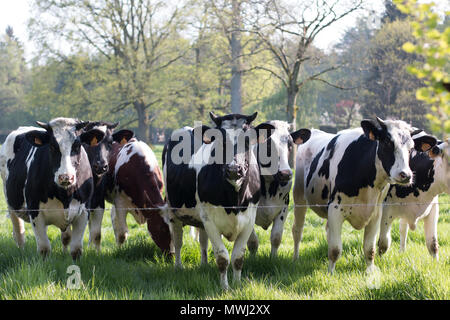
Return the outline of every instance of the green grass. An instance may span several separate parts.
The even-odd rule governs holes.
[[[102,250],[100,254],[87,246],[88,234],[86,229],[84,241],[85,249],[81,260],[76,263],[81,269],[82,287],[76,290],[67,289],[67,267],[73,264],[69,254],[62,251],[59,229],[50,225],[48,233],[52,246],[52,254],[45,261],[38,255],[31,226],[26,223],[26,244],[24,250],[19,250],[13,241],[11,223],[4,212],[0,212],[0,299],[270,299],[450,299],[450,205],[441,205],[438,227],[438,236],[440,247],[440,259],[437,263],[431,258],[426,249],[422,222],[415,231],[409,231],[407,250],[403,253],[399,252],[398,221],[393,225],[391,249],[382,257],[376,256],[375,263],[380,271],[375,288],[366,274],[362,248],[363,231],[354,230],[348,223],[344,224],[342,235],[343,243],[343,253],[332,276],[327,273],[328,266],[325,221],[310,211],[307,215],[299,260],[294,262],[292,258],[293,242],[291,232],[293,217],[291,204],[291,212],[288,217],[278,258],[270,258],[270,230],[256,229],[260,240],[260,247],[256,256],[246,255],[241,284],[233,284],[231,267],[229,273],[231,289],[225,292],[220,288],[218,271],[210,248],[208,265],[200,266],[199,245],[185,232],[182,254],[184,268],[180,270],[174,268],[172,261],[165,259],[148,234],[145,226],[137,225],[132,217],[128,216],[129,237],[125,245],[119,249],[115,243],[109,211],[105,213],[102,232]],[[442,203],[450,203],[450,196],[446,195],[440,197]],[[7,208],[2,193],[0,199],[0,209]],[[162,146],[155,146],[156,156],[160,159]],[[231,253],[232,243],[225,242]]]

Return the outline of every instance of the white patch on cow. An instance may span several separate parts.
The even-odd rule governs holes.
[[[61,156],[60,165],[56,172],[54,176],[54,180],[57,185],[59,185],[59,176],[66,175],[73,178],[72,186],[76,184],[76,170],[72,163],[71,158],[71,154],[72,146],[77,137],[76,132],[75,126],[78,122],[77,120],[69,118],[57,118],[50,121],[49,124],[52,129],[54,138],[58,144]]]
[[[270,138],[273,142],[272,147],[275,147],[279,156],[278,163],[278,171],[288,171],[292,173],[292,171],[289,165],[288,156],[289,158],[289,141],[292,140],[290,136],[289,129],[289,124],[284,121],[274,120],[267,123],[274,125],[275,129]]]
[[[154,153],[148,145],[142,141],[134,140],[129,142],[120,150],[115,167],[115,175],[116,175],[121,166],[122,166],[130,161],[131,157],[137,154],[141,157],[144,158],[145,162],[149,167],[152,172],[158,165],[156,157]]]
[[[387,127],[387,131],[391,134],[391,140],[394,144],[394,151],[395,161],[392,167],[389,172],[390,182],[397,182],[399,176],[402,171],[412,177],[412,172],[409,166],[409,162],[410,152],[414,147],[414,142],[409,133],[412,131],[412,127],[406,123],[402,121],[396,120],[385,120],[384,122]]]
[[[8,160],[13,159],[15,155],[14,152],[14,144],[18,135],[34,130],[46,131],[42,128],[27,126],[23,126],[11,132],[7,137],[0,149],[0,174],[5,182],[9,174],[7,164]]]
[[[72,222],[75,218],[79,216],[85,209],[86,211],[85,205],[74,199],[71,202],[68,209],[64,209],[63,204],[57,199],[50,199],[50,197],[46,203],[40,202],[39,207],[39,215],[42,215],[46,225],[54,225],[61,229],[61,230],[65,230]]]
[[[212,221],[216,228],[218,232],[222,235],[229,241],[235,241],[238,236],[249,226],[253,226],[256,216],[256,205],[249,203],[247,210],[239,212],[238,214],[228,214],[223,207],[217,206],[212,205],[208,203],[201,203],[200,217],[202,221]]]

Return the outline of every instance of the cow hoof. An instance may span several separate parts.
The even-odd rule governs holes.
[[[82,254],[82,249],[78,248],[80,249],[77,249],[71,252],[72,259],[75,261],[80,259]]]
[[[120,234],[117,239],[117,242],[119,246],[123,245],[127,239],[127,233],[123,233],[125,234]]]
[[[41,248],[43,249],[39,249],[39,253],[45,260],[50,254],[50,248]]]

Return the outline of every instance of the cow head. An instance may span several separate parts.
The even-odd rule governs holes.
[[[365,136],[370,139],[378,142],[377,154],[380,161],[389,178],[389,182],[394,184],[407,185],[412,183],[413,174],[409,166],[410,153],[414,149],[423,151],[427,151],[436,144],[436,139],[428,135],[423,135],[413,139],[415,132],[412,127],[403,121],[399,120],[383,120],[377,117],[376,121],[370,120],[362,120],[361,123]]]
[[[47,123],[37,121],[36,123],[45,130],[36,130],[28,131],[25,136],[29,143],[38,148],[46,148],[49,153],[49,160],[54,173],[54,182],[62,188],[67,189],[76,185],[76,175],[81,159],[81,142],[79,136],[82,129],[90,122],[83,122],[75,119],[67,118],[56,118]]]
[[[232,114],[220,117],[215,115],[211,111],[210,116],[216,126],[212,129],[203,125],[203,141],[208,144],[212,142],[212,158],[214,162],[223,164],[223,174],[225,179],[237,189],[242,185],[243,179],[247,174],[250,165],[253,158],[250,155],[252,145],[256,143],[266,141],[275,129],[273,125],[266,123],[261,124],[256,127],[252,127],[251,124],[257,116],[257,112],[249,116],[237,114]]]
[[[436,145],[431,148],[428,152],[430,158],[434,159],[434,164],[435,176],[438,180],[442,181],[442,183],[447,190],[444,192],[448,192],[450,188],[450,138],[445,141],[438,141]]]
[[[109,153],[112,147],[113,141],[113,131],[119,123],[111,123],[96,121],[97,122],[92,122],[84,128],[84,132],[81,134],[80,139],[87,153],[93,174],[98,177],[103,176],[108,171],[109,167],[108,165]]]
[[[308,129],[300,129],[291,133],[289,131],[290,126],[287,122],[275,120],[267,122],[269,124],[274,126],[275,130],[267,141],[259,144],[258,153],[258,162],[261,168],[261,174],[264,176],[271,177],[283,183],[286,183],[290,181],[292,177],[292,170],[289,164],[289,155],[297,145],[299,145],[307,141],[311,135],[311,131]]]

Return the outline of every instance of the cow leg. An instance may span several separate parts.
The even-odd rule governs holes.
[[[283,234],[284,224],[286,220],[286,217],[287,207],[284,207],[281,212],[275,219],[273,222],[271,233],[271,254],[272,258],[277,256],[278,249],[281,243],[282,238]]]
[[[47,226],[45,222],[45,220],[42,214],[38,214],[34,219],[31,219],[31,222],[35,237],[37,245],[37,251],[44,257],[48,256],[50,254],[51,248],[50,242],[47,235]]]
[[[98,252],[100,252],[101,244],[101,226],[104,212],[104,208],[98,207],[93,210],[90,211],[89,220],[89,246],[94,244],[94,246]]]
[[[330,211],[332,212],[328,212],[327,231],[328,250],[329,266],[328,271],[330,274],[334,274],[335,265],[342,252],[342,242],[341,238],[342,226],[344,219],[342,215],[335,211]]]
[[[381,255],[385,253],[389,248],[391,244],[391,228],[393,220],[393,217],[391,213],[386,209],[384,209],[382,214],[380,226],[380,233],[378,242],[378,246],[379,254]]]
[[[180,268],[182,267],[181,254],[181,250],[183,243],[183,226],[182,222],[177,219],[172,219],[175,221],[171,222],[172,226],[173,240],[175,252],[175,267],[179,267]]]
[[[83,209],[79,216],[74,219],[72,223],[73,232],[70,244],[71,254],[74,261],[80,258],[82,254],[83,240],[84,233],[88,222],[88,215],[87,210]]]
[[[406,248],[407,237],[408,233],[408,224],[406,220],[404,219],[400,219],[399,225],[400,241],[400,252],[404,252]]]
[[[116,241],[116,243],[120,246],[126,241],[128,234],[128,229],[126,221],[126,217],[127,213],[126,208],[122,204],[120,200],[116,200],[114,205],[111,209],[111,215],[112,223]]]
[[[199,236],[199,240],[201,251],[201,264],[207,264],[208,262],[208,244],[209,240],[207,234],[205,230],[200,228],[196,228],[198,232]],[[194,227],[191,227],[191,231],[192,229]]]
[[[24,222],[21,218],[17,217],[15,213],[11,211],[9,211],[9,213],[13,228],[13,236],[16,243],[19,248],[23,249],[23,248],[25,244],[25,231]]]
[[[192,226],[190,226],[190,232],[189,232],[193,240],[199,241],[199,228]]]
[[[67,248],[70,242],[71,242],[72,234],[72,229],[70,225],[69,225],[65,231],[61,231],[61,240],[63,247],[63,251],[66,252],[67,252]]]
[[[228,290],[229,288],[227,276],[227,270],[229,263],[229,254],[227,249],[223,243],[221,236],[214,223],[210,220],[203,219],[203,214],[201,214],[203,224],[206,232],[211,242],[216,261],[220,274],[220,279],[221,285],[224,290]],[[246,237],[244,245],[248,239],[248,236]],[[249,232],[251,232],[251,228]]]
[[[295,201],[294,214],[294,223],[292,229],[292,233],[293,237],[294,245],[293,259],[296,260],[299,258],[299,245],[302,238],[306,212],[307,210],[306,204],[305,202],[301,202],[297,203],[297,201]],[[294,195],[294,201],[296,198],[294,193]]]
[[[256,254],[259,246],[259,241],[256,233],[254,229],[254,227],[250,235],[249,239],[247,243],[247,246],[251,254]]]
[[[365,259],[366,259],[367,269],[370,273],[374,268],[375,249],[376,243],[376,237],[379,231],[380,227],[380,221],[382,213],[382,206],[375,208],[376,212],[370,221],[366,226],[364,232],[364,239],[363,244]]]
[[[439,258],[438,252],[439,248],[437,238],[437,225],[439,214],[439,204],[435,201],[432,205],[430,212],[424,219],[424,228],[427,248],[432,257],[438,260]]]
[[[254,218],[253,222],[246,226],[238,236],[235,241],[231,257],[231,261],[233,269],[233,281],[237,283],[241,282],[241,274],[243,266],[244,257],[246,249],[246,245],[249,239],[250,235],[254,229]],[[250,210],[254,210],[253,216],[256,217],[256,208],[249,208],[248,214]]]

